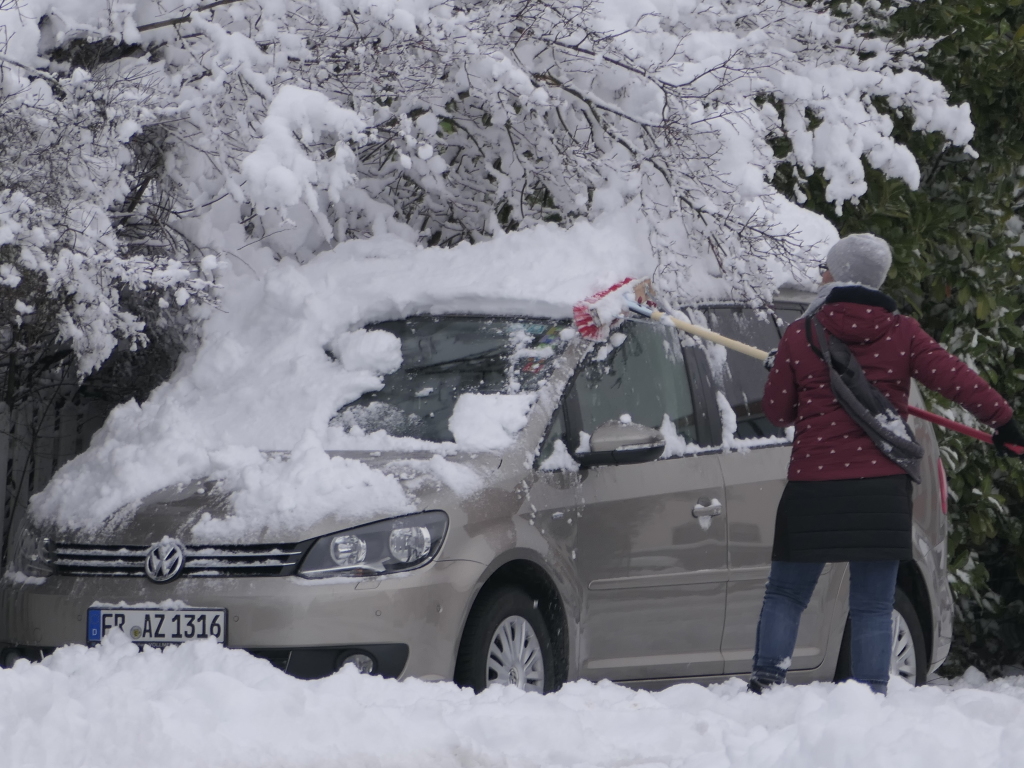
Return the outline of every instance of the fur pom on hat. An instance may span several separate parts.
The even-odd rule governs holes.
[[[892,262],[891,249],[886,241],[876,236],[865,233],[858,233],[842,238],[830,249],[826,257],[826,264],[834,280],[841,283],[857,283],[877,290],[885,280]]]

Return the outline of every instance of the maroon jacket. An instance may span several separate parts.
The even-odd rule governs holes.
[[[869,379],[906,418],[911,378],[965,407],[981,421],[995,428],[1004,424],[1014,415],[1008,403],[963,362],[948,353],[911,318],[895,314],[895,303],[882,292],[859,286],[837,286],[816,314],[828,333],[848,344]],[[852,479],[902,474],[904,470],[884,456],[845,412],[833,394],[825,364],[807,342],[804,319],[799,319],[785,330],[765,388],[763,407],[767,418],[778,426],[797,425],[788,478],[799,481]]]

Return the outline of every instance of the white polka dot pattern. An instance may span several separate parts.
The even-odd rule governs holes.
[[[770,372],[763,402],[766,416],[776,425],[797,425],[790,477],[800,475],[805,479],[839,479],[896,474],[903,471],[884,458],[867,436],[852,421],[833,396],[824,363],[811,348],[801,322],[790,325],[779,344],[778,358],[785,361]],[[839,301],[817,315],[828,331],[849,344],[868,377],[905,415],[911,377],[917,378],[922,384],[967,407],[978,419],[991,425],[1004,423],[1013,413],[1003,399],[964,363],[951,355],[921,329],[913,318],[895,315],[877,306]]]

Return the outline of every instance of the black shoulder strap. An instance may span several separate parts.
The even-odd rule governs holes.
[[[808,316],[805,321],[805,331],[812,351],[829,366],[841,375],[848,375],[848,369],[855,369],[854,375],[861,375],[860,368],[852,351],[846,344],[836,337],[830,336],[828,332],[816,317]],[[865,385],[872,386],[864,379]],[[814,343],[817,339],[819,344]]]
[[[805,318],[805,331],[810,347],[819,358],[823,360],[825,359],[821,349],[815,343],[814,337],[815,335],[812,330],[812,318],[810,315]]]

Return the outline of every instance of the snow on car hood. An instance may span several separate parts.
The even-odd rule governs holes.
[[[311,460],[285,452],[261,453],[258,461],[266,463],[254,471],[207,477],[163,488],[109,518],[101,528],[74,532],[74,543],[142,546],[169,535],[193,546],[227,544],[276,544],[306,540],[357,525],[429,509],[449,509],[482,488],[489,475],[502,464],[500,455],[455,453],[446,456],[430,452],[388,454],[381,452],[324,452],[312,444],[305,447],[315,453]]]

